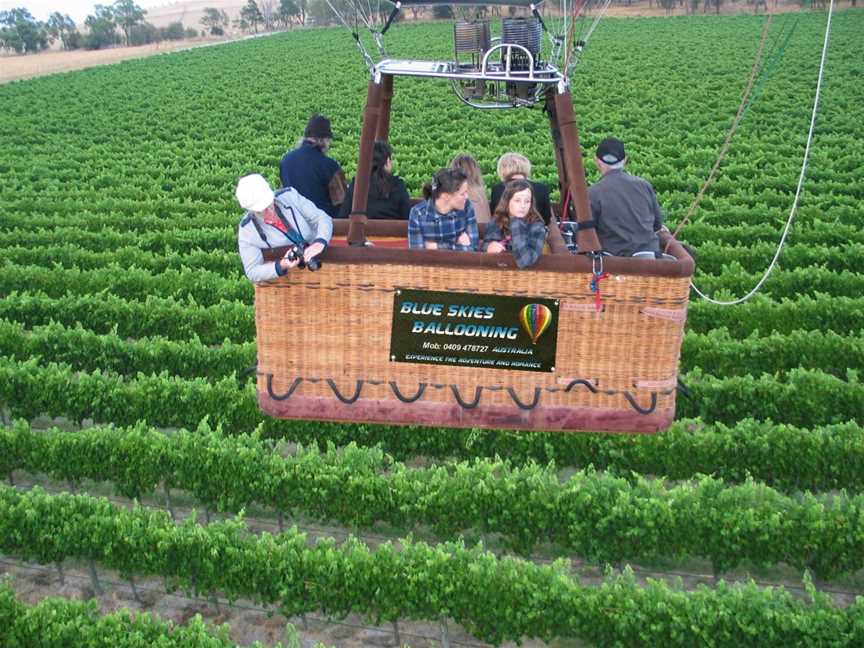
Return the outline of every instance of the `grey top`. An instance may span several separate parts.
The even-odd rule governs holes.
[[[285,274],[277,262],[265,262],[263,258],[263,249],[290,245],[295,242],[276,228],[265,223],[251,212],[247,212],[238,228],[238,247],[246,276],[253,282],[266,281]],[[278,205],[290,228],[290,233],[307,244],[317,241],[327,245],[332,237],[333,226],[331,217],[292,188],[277,191],[274,202]]]
[[[663,216],[654,189],[648,181],[620,170],[610,170],[596,183],[590,187],[588,193],[591,206],[592,216],[596,223],[596,231],[601,245],[604,250],[616,256],[630,256],[640,251],[660,252],[660,245],[657,233],[663,226]]]

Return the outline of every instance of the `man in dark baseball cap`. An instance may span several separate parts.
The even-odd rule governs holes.
[[[608,166],[615,166],[626,160],[626,156],[623,142],[615,138],[607,138],[602,141],[597,148],[596,157]]]
[[[284,155],[280,163],[280,177],[283,188],[292,187],[332,217],[337,214],[339,205],[344,201],[347,185],[344,174],[338,162],[327,156],[333,136],[330,120],[321,114],[313,114],[305,126],[303,138],[298,146]]]
[[[627,173],[624,168],[628,161],[623,142],[615,137],[603,139],[597,148],[595,162],[603,177],[589,188],[589,199],[598,237],[604,250],[616,256],[637,256],[662,257],[660,250],[659,232],[667,229],[663,224],[663,216],[653,187],[647,180]]]
[[[305,138],[333,139],[330,120],[322,115],[316,114],[309,119],[305,128],[304,135]]]

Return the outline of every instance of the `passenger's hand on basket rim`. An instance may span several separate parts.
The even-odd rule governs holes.
[[[506,249],[504,245],[498,241],[493,240],[488,243],[486,251],[489,253],[500,253],[505,251]]]
[[[435,250],[439,248],[437,242],[433,241],[424,241],[424,245],[425,249]]]
[[[463,231],[456,240],[456,244],[463,246],[471,246],[471,240],[467,232]]]
[[[324,245],[318,241],[307,246],[304,251],[303,256],[304,262],[308,263],[310,260],[319,254],[324,251]]]

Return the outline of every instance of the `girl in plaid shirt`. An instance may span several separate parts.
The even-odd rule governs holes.
[[[476,251],[479,243],[479,234],[473,206],[468,199],[468,185],[466,175],[459,170],[443,169],[435,174],[432,183],[424,186],[423,195],[426,200],[415,205],[410,211],[408,231],[409,247],[413,249],[434,249],[464,251]]]
[[[547,229],[534,203],[533,187],[528,180],[512,180],[506,184],[501,198],[486,229],[484,240],[484,250],[489,253],[512,252],[514,260],[519,268],[525,268],[537,262],[541,256],[547,235]]]

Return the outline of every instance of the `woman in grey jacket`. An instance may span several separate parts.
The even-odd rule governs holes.
[[[533,185],[527,179],[510,180],[504,187],[502,196],[486,229],[483,248],[485,252],[495,254],[507,251],[512,252],[514,260],[519,268],[526,268],[537,262],[541,257],[547,236],[547,229],[534,203]]]
[[[262,249],[296,245],[303,249],[302,260],[307,263],[325,250],[332,236],[332,218],[292,188],[286,188],[274,193],[266,179],[258,173],[242,177],[239,181],[235,193],[240,206],[247,211],[238,228],[238,246],[245,274],[253,283],[270,280],[283,275],[290,269],[298,265],[301,258],[290,259],[285,257],[274,262],[264,262]]]

